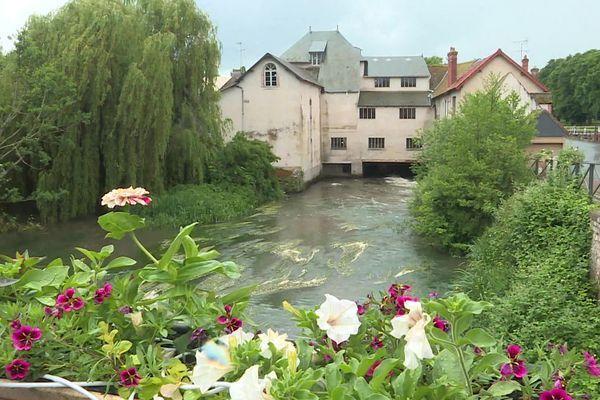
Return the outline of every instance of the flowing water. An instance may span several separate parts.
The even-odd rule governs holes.
[[[204,246],[214,246],[222,253],[221,260],[233,260],[243,268],[242,278],[235,282],[215,277],[202,284],[225,290],[252,284],[258,284],[250,309],[253,320],[260,327],[273,326],[280,330],[294,331],[290,316],[280,306],[285,299],[295,306],[308,307],[320,304],[327,293],[346,299],[364,299],[369,292],[383,290],[392,282],[404,282],[414,285],[417,295],[424,296],[433,291],[444,292],[448,287],[459,261],[430,247],[411,232],[407,204],[415,184],[411,181],[400,178],[379,178],[375,179],[349,179],[317,182],[303,193],[291,196],[284,201],[261,208],[254,215],[235,222],[198,227],[193,235]],[[60,225],[42,232],[29,232],[0,236],[0,254],[14,254],[15,250],[29,248],[32,255],[65,256],[76,246],[95,249],[112,241],[103,239],[103,233],[96,225],[94,220],[83,220]],[[147,230],[140,235],[143,242],[161,248],[175,231],[163,230]],[[118,253],[139,256],[127,239],[114,244]]]

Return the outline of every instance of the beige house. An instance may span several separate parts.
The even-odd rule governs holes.
[[[520,66],[500,50],[485,59],[461,63],[457,62],[457,52],[452,48],[448,55],[448,65],[427,66],[422,56],[392,56],[366,57],[337,31],[310,31],[279,57],[267,53],[249,69],[235,71],[221,90],[221,107],[223,116],[231,120],[230,135],[242,130],[251,137],[272,143],[275,154],[281,158],[277,164],[280,174],[298,174],[306,183],[322,175],[362,175],[381,167],[398,167],[406,169],[415,161],[420,146],[419,131],[428,127],[437,118],[450,117],[457,109],[464,95],[481,89],[489,73],[499,75],[508,91],[515,90],[530,111],[542,110],[538,123],[538,134],[531,148],[562,148],[565,130],[551,114],[551,97],[549,91],[535,76],[536,70],[529,72],[527,57]]]

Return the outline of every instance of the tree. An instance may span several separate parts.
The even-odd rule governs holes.
[[[491,76],[483,90],[465,96],[456,115],[450,118],[436,120],[431,128],[422,133],[423,150],[419,157],[419,163],[416,168],[418,185],[411,206],[411,211],[416,220],[415,226],[417,231],[434,242],[448,248],[462,250],[483,232],[484,228],[492,221],[495,208],[520,185],[526,183],[532,175],[527,166],[524,150],[535,133],[535,114],[527,114],[527,110],[519,105],[520,97],[515,93],[504,94],[499,78]]]
[[[428,57],[424,57],[425,61],[427,65],[444,64],[443,58],[439,56],[430,56]]]
[[[590,124],[600,122],[600,50],[590,50],[584,53],[579,53],[560,59],[552,59],[539,73],[540,80],[552,90],[553,98],[553,112],[563,121],[574,124]]]
[[[220,51],[213,26],[192,0],[74,0],[55,13],[42,17],[32,17],[17,38],[14,54],[18,78],[22,85],[17,96],[21,104],[48,105],[45,95],[52,94],[55,98],[50,104],[60,106],[54,113],[44,113],[40,121],[41,130],[36,141],[36,155],[45,155],[43,162],[27,168],[13,179],[13,186],[25,181],[25,194],[35,196],[43,221],[61,220],[93,213],[98,205],[98,198],[106,191],[120,185],[140,185],[156,193],[178,183],[199,183],[204,181],[207,163],[222,144],[221,131],[222,125],[218,103],[218,93],[214,84],[218,71]],[[37,111],[28,106],[19,118],[18,124],[31,130]],[[43,89],[59,82],[61,91],[68,91],[68,96],[55,96],[55,91]]]

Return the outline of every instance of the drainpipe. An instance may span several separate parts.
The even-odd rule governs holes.
[[[245,132],[245,109],[244,102],[245,104],[244,93],[244,89],[240,86],[237,84],[233,87],[235,87],[241,90],[241,131],[244,132]]]

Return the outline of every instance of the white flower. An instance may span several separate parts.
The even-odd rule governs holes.
[[[355,302],[348,300],[340,300],[333,296],[326,294],[326,300],[315,313],[318,317],[317,322],[319,328],[326,331],[329,338],[338,343],[345,341],[352,335],[357,333],[360,325],[357,312],[357,306]]]
[[[230,334],[219,337],[217,341],[223,344],[228,347],[233,343],[233,347],[250,341],[254,338],[254,334],[250,333],[244,332],[242,328],[240,328]]]
[[[231,400],[262,400],[271,399],[271,397],[268,393],[272,379],[276,379],[276,375],[273,371],[262,379],[258,379],[258,364],[247,369],[239,380],[230,385],[229,392]]]
[[[260,355],[265,358],[271,358],[272,354],[269,343],[272,343],[277,351],[282,352],[286,359],[288,351],[294,351],[295,348],[292,342],[287,341],[288,334],[281,334],[269,328],[266,334],[262,333],[258,335],[261,342],[260,345],[261,352]]]
[[[412,301],[407,301],[403,304],[409,310],[408,314],[394,317],[391,322],[393,328],[390,334],[396,338],[405,337],[406,344],[404,349],[405,355],[404,366],[409,369],[416,369],[419,365],[419,359],[432,358],[434,357],[433,353],[425,333],[425,326],[431,321],[431,317],[422,311],[422,307],[420,302]]]
[[[196,351],[196,365],[192,372],[192,381],[200,390],[203,393],[207,391],[222,377],[233,369],[231,365],[228,349],[224,346],[215,343],[211,341],[202,346],[202,351]]]

